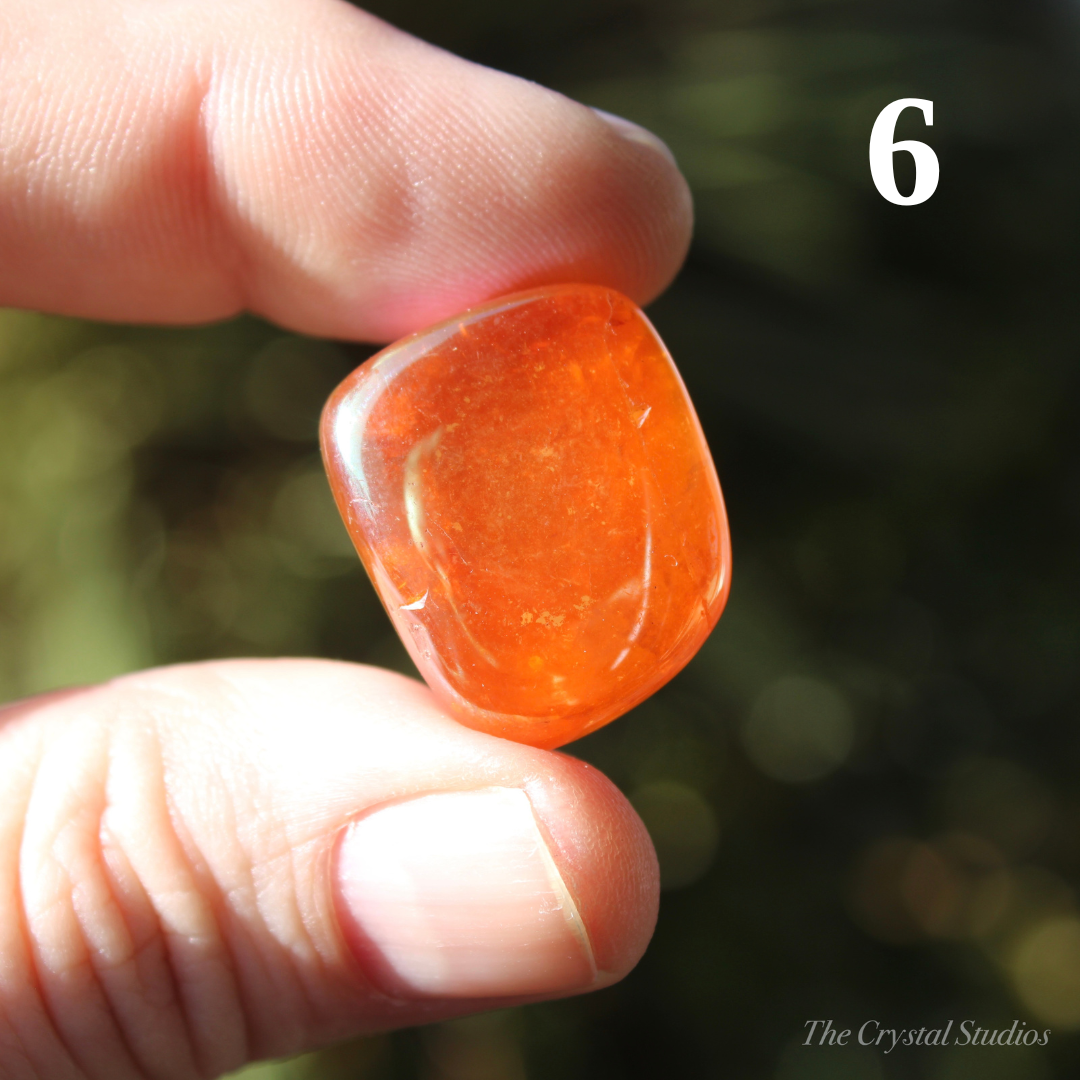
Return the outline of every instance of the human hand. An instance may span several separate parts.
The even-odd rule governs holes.
[[[602,986],[626,974],[645,947],[656,914],[656,869],[647,835],[624,799],[594,770],[570,758],[497,740],[452,723],[419,684],[373,668],[313,661],[238,661],[158,670],[18,704],[0,713],[0,1075],[39,1077],[213,1076],[252,1058],[282,1055],[351,1035]],[[665,285],[684,253],[690,217],[686,190],[672,164],[639,132],[621,133],[587,109],[533,85],[468,64],[408,38],[342,3],[38,3],[16,2],[0,13],[0,243],[0,302],[99,318],[196,322],[250,309],[297,330],[351,338],[391,338],[494,294],[549,281],[604,281],[643,302]]]

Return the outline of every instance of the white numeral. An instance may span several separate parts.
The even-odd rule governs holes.
[[[939,161],[933,149],[923,142],[912,140],[893,142],[895,127],[899,116],[906,108],[915,107],[922,111],[927,126],[933,126],[933,102],[925,99],[906,98],[894,101],[883,109],[874,123],[869,144],[869,156],[872,178],[879,193],[891,203],[903,206],[912,206],[926,202],[936,191],[939,179]],[[893,155],[899,151],[906,151],[913,156],[916,168],[916,180],[913,192],[907,196],[901,195],[896,186],[893,168]]]

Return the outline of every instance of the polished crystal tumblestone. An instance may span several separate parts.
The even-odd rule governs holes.
[[[557,747],[619,716],[660,687],[687,663],[712,629],[726,600],[731,572],[728,526],[716,473],[692,405],[670,356],[641,310],[623,295],[599,286],[551,286],[499,299],[394,344],[367,361],[337,388],[321,421],[323,453],[335,498],[376,589],[421,674],[454,716],[468,726],[539,747]]]

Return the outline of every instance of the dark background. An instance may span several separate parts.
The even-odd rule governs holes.
[[[684,674],[634,713],[569,749],[602,767],[635,801],[657,841],[666,887],[655,941],[627,981],[597,995],[387,1036],[247,1073],[251,1079],[600,1080],[645,1077],[775,1078],[779,1080],[1045,1080],[1078,1075],[1080,1014],[1080,742],[1078,542],[1080,536],[1077,221],[1080,204],[1080,7],[1064,0],[475,0],[385,0],[371,8],[397,25],[473,59],[531,78],[649,126],[668,141],[694,188],[698,220],[692,255],[674,287],[649,310],[685,376],[716,458],[731,517],[735,557],[732,598],[718,629]],[[12,312],[0,314],[0,698],[146,665],[214,656],[304,653],[407,665],[332,509],[318,459],[314,427],[324,396],[369,350],[298,338],[250,319],[193,331],[116,328]],[[873,119],[892,99],[933,99],[936,126],[909,110],[896,134],[933,145],[942,165],[939,191],[920,208],[892,207],[871,186],[866,152]],[[1013,1021],[1052,1031],[1047,1047],[840,1049],[801,1046],[807,1020],[831,1018],[841,1029],[877,1019],[885,1027],[1010,1027]],[[901,189],[914,180],[898,154]]]

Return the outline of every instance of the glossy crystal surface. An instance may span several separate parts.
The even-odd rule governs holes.
[[[421,674],[457,719],[474,728],[541,747],[559,746],[613,719],[652,693],[686,664],[720,617],[730,581],[730,547],[725,510],[712,460],[684,386],[664,346],[639,308],[620,294],[598,286],[551,286],[494,301],[388,347],[359,368],[331,395],[322,420],[323,453],[336,501],[374,585]]]

